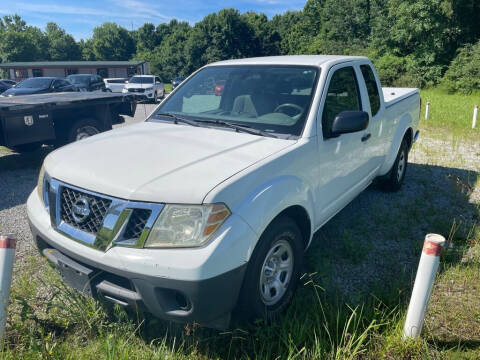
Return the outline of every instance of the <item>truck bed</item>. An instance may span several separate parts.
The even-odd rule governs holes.
[[[387,108],[417,93],[419,93],[419,89],[415,88],[400,88],[386,87],[382,87],[383,94],[384,98],[385,107]]]
[[[67,106],[73,103],[76,105],[83,102],[87,102],[92,105],[97,100],[103,103],[114,102],[129,101],[133,101],[133,96],[106,92],[65,92],[63,93],[56,93],[38,94],[9,97],[0,97],[0,112],[20,109],[25,110],[31,107],[35,107],[41,105],[44,107],[52,106]]]

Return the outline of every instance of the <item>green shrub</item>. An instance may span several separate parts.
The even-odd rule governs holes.
[[[443,84],[449,93],[460,92],[465,94],[469,94],[476,90],[480,90],[480,40],[476,44],[472,45],[470,44],[463,47],[458,51],[457,55],[446,72],[443,80]]]

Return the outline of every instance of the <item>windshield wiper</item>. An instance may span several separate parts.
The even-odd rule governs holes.
[[[251,127],[246,125],[242,125],[234,123],[232,123],[220,120],[215,120],[211,119],[213,120],[198,120],[196,121],[201,122],[212,123],[228,127],[234,129],[238,132],[242,131],[248,133],[255,135],[263,136],[268,137],[278,138],[277,136],[268,132]]]
[[[198,127],[200,126],[197,121],[191,120],[181,117],[178,116],[172,113],[157,113],[153,115],[154,117],[159,116],[163,116],[172,118],[174,123],[176,124],[180,123],[184,123],[193,126]]]

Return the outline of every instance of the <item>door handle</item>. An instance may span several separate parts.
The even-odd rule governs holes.
[[[370,133],[366,134],[361,138],[362,143],[363,142],[364,142],[370,139],[371,135]]]

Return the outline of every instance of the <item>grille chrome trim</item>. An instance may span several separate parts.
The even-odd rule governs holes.
[[[129,201],[97,193],[67,184],[53,178],[50,181],[49,196],[50,214],[52,226],[55,230],[62,233],[71,239],[101,251],[105,251],[114,246],[125,246],[142,248],[144,244],[152,226],[163,208],[164,204],[137,202]],[[62,193],[64,188],[84,194],[89,197],[94,197],[110,203],[96,233],[85,231],[79,227],[65,221],[62,217]],[[142,232],[138,228],[134,235],[139,235],[138,238],[124,238],[125,232],[133,213],[139,211],[149,211],[149,217],[141,220],[145,222]]]

